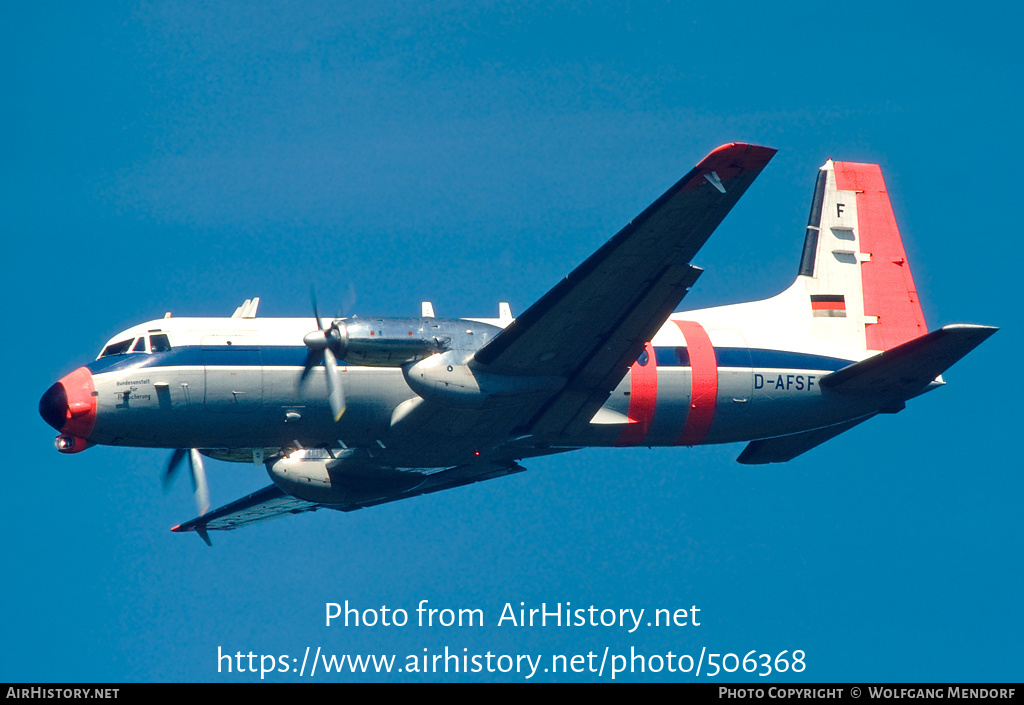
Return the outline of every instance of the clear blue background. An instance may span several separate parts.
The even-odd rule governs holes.
[[[250,681],[259,675],[217,672],[217,651],[300,656],[307,645],[333,653],[536,653],[637,652],[641,654],[805,650],[805,679],[816,681],[1021,681],[1022,575],[1020,420],[1021,12],[1013,3],[575,3],[299,3],[5,3],[0,11],[2,229],[7,267],[2,281],[7,448],[3,486],[0,681]],[[962,321],[999,325],[1003,330],[947,373],[948,386],[782,466],[746,467],[733,462],[742,448],[592,450],[527,462],[528,473],[352,514],[318,512],[214,536],[214,548],[167,530],[195,513],[187,479],[164,495],[159,482],[167,451],[103,448],[60,457],[35,405],[53,381],[95,356],[110,335],[162,314],[227,316],[246,298],[260,295],[262,316],[308,316],[311,282],[325,310],[352,303],[350,312],[414,316],[428,299],[440,316],[494,316],[501,300],[522,311],[717,145],[731,140],[767,144],[781,151],[695,260],[706,270],[685,308],[761,298],[781,291],[795,276],[816,169],[828,158],[881,163],[930,327]],[[618,608],[701,607],[701,626],[671,629],[518,628],[493,626],[504,603]],[[483,629],[325,628],[324,602],[411,609],[423,598],[435,607],[481,608],[489,621]],[[208,463],[216,506],[269,483],[262,468]],[[514,674],[430,675],[429,680],[522,680]]]

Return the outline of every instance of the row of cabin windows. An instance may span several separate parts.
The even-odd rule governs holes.
[[[131,338],[113,343],[104,348],[99,357],[101,358],[113,355],[118,355],[130,353],[144,353],[149,352],[154,353],[170,351],[171,347],[167,334],[155,334],[148,336],[148,351],[147,347],[147,336],[141,336],[132,340]]]

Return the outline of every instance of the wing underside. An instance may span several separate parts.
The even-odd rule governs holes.
[[[634,220],[475,354],[475,363],[495,374],[563,376],[568,384],[530,417],[524,427],[532,433],[557,436],[574,424],[588,422],[696,280],[701,270],[689,263],[775,153],[775,149],[736,143],[717,148]]]
[[[301,499],[289,495],[275,485],[271,485],[222,507],[172,528],[176,532],[195,531],[208,541],[207,532],[214,530],[226,531],[290,514],[295,514],[327,508],[346,512],[457,487],[521,472],[525,469],[515,463],[482,463],[474,465],[457,466],[425,476],[423,482],[409,490],[390,493],[383,492],[373,498],[338,504],[322,504]]]
[[[175,532],[196,531],[202,535],[207,530],[230,530],[271,519],[288,514],[295,514],[318,509],[320,505],[288,495],[275,485],[271,485],[195,519],[183,523],[170,529]]]

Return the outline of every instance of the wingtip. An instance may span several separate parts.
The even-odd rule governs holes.
[[[987,325],[957,323],[959,324],[949,324],[941,327],[938,332],[956,335],[974,340],[974,346],[980,345],[990,337],[999,331],[999,327]]]
[[[957,323],[953,324],[948,324],[941,327],[946,330],[959,329],[969,329],[976,330],[982,333],[989,335],[993,334],[999,330],[999,327],[984,324],[962,323]]]
[[[206,527],[202,525],[184,528],[182,524],[173,526],[170,530],[173,532],[179,533],[193,531],[198,534],[203,541],[207,545],[212,547],[212,541],[211,541]]]
[[[698,167],[702,169],[722,169],[729,167],[747,169],[762,169],[778,151],[773,148],[748,143],[735,142],[722,145],[713,150],[699,163]]]

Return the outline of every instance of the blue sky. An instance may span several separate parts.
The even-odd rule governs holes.
[[[1,681],[251,681],[260,675],[218,672],[217,654],[387,653],[575,654],[591,652],[806,652],[806,681],[1021,681],[1022,563],[1019,375],[999,364],[1016,359],[1021,343],[1017,261],[1021,100],[1020,9],[1016,4],[913,4],[615,3],[432,3],[115,3],[39,2],[0,9],[2,229],[10,263],[3,281],[4,367],[10,374],[2,419],[11,432],[2,515],[4,624],[0,660]],[[947,373],[948,386],[783,466],[745,467],[733,462],[742,448],[591,450],[524,463],[529,471],[510,478],[346,515],[324,511],[214,536],[214,549],[167,529],[194,515],[187,480],[161,492],[166,451],[102,448],[60,457],[35,406],[49,384],[94,356],[110,335],[169,310],[178,315],[229,315],[246,297],[261,296],[261,315],[307,316],[312,282],[325,310],[349,301],[360,314],[413,315],[430,299],[439,315],[492,316],[501,300],[522,311],[715,147],[730,140],[766,144],[780,152],[695,260],[706,270],[684,309],[765,297],[784,289],[795,275],[816,169],[828,158],[881,163],[930,327],[961,321],[998,325],[1003,330]],[[701,608],[702,625],[660,630],[496,627],[504,603],[609,608]],[[484,628],[325,628],[325,601],[412,610],[424,599],[437,608],[480,608],[488,617]],[[209,462],[212,500],[218,506],[269,482],[262,469]],[[394,675],[381,680],[523,680],[514,673]],[[633,679],[678,679],[665,671]],[[267,681],[311,680],[273,673]],[[587,672],[556,679],[599,680]]]

